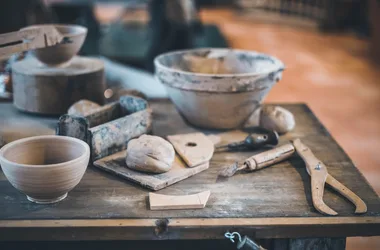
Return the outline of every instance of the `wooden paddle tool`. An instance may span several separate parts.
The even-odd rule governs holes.
[[[337,215],[337,212],[333,210],[324,203],[323,196],[325,183],[329,184],[334,189],[353,203],[356,207],[355,213],[367,213],[367,207],[364,201],[345,186],[329,174],[328,174],[326,166],[319,160],[315,156],[308,147],[303,144],[299,138],[289,143],[281,146],[253,156],[249,158],[240,166],[236,163],[221,172],[220,175],[224,177],[230,177],[238,171],[243,170],[253,171],[267,167],[286,159],[290,157],[295,151],[304,160],[308,174],[311,176],[311,188],[313,205],[320,213],[328,215]]]
[[[62,42],[64,38],[60,32],[53,26],[47,26],[42,27],[30,28],[10,33],[0,34],[0,58],[3,58],[13,54],[29,50],[48,47],[53,46]]]

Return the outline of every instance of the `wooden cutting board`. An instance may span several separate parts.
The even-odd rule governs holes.
[[[126,150],[124,150],[109,156],[105,157],[94,162],[94,166],[116,175],[120,177],[139,184],[143,186],[152,190],[159,190],[164,188],[175,183],[185,179],[209,168],[209,162],[200,165],[192,168],[188,168],[181,158],[176,154],[174,163],[171,170],[165,173],[159,174],[152,174],[135,171],[130,169],[126,167],[125,158],[126,154]]]

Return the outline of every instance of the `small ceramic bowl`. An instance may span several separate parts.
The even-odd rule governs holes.
[[[22,139],[6,144],[0,151],[0,164],[6,177],[13,186],[20,191],[25,194],[30,201],[43,204],[55,203],[64,199],[69,191],[71,190],[79,183],[85,172],[89,162],[90,152],[89,146],[84,142],[78,139],[72,137],[48,135],[49,136],[39,136]]]
[[[64,37],[65,42],[54,46],[38,49],[33,50],[32,53],[39,61],[48,66],[63,66],[67,64],[73,56],[74,56],[78,53],[84,42],[87,34],[87,28],[77,25],[45,24],[47,25],[35,25],[26,27],[20,30],[25,30],[38,27],[50,26],[54,26]]]
[[[281,79],[284,68],[284,64],[279,60],[271,56],[257,52],[231,49],[223,49],[206,48],[202,49],[196,49],[179,51],[163,54],[155,58],[156,78],[165,86],[170,98],[182,115],[192,124],[200,127],[222,129],[228,129],[237,128],[243,126],[255,109],[257,109],[274,85]],[[227,57],[232,58],[231,68],[235,67],[237,72],[216,74],[192,72],[189,68],[188,62],[184,59],[189,56],[198,58],[202,57],[207,58],[221,58],[221,62]],[[203,68],[211,67],[206,59]]]

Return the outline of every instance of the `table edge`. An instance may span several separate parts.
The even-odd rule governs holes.
[[[63,240],[156,240],[209,239],[223,239],[226,231],[235,231],[258,239],[271,238],[327,237],[372,236],[380,235],[380,217],[365,217],[311,217],[267,218],[205,218],[139,219],[105,219],[45,220],[0,220],[0,241],[6,241]]]

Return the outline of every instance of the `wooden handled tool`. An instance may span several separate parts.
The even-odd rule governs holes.
[[[267,130],[261,129],[264,131],[260,133],[252,133],[250,134],[242,141],[231,143],[214,147],[218,150],[238,150],[243,148],[246,149],[253,149],[253,150],[257,149],[262,148],[265,146],[274,146],[278,144],[278,137],[279,139],[278,133],[274,131]]]
[[[234,175],[238,171],[242,170],[253,171],[261,169],[267,167],[284,160],[290,157],[295,151],[295,150],[292,144],[289,143],[275,148],[255,155],[245,160],[241,167],[237,162],[231,166],[228,167],[221,171],[219,175],[223,177],[230,177]]]
[[[64,38],[60,32],[53,26],[46,26],[42,27],[38,27],[34,28],[32,27],[24,29],[19,31],[2,34],[0,34],[0,58],[3,58],[13,54],[29,50],[48,47],[53,46],[62,42]]]
[[[253,156],[245,160],[242,166],[240,166],[236,163],[221,172],[220,175],[224,177],[230,177],[238,171],[244,169],[249,171],[253,171],[267,167],[286,159],[290,157],[295,151],[303,159],[306,165],[306,169],[311,178],[312,201],[314,206],[320,213],[330,215],[337,215],[337,212],[333,210],[324,203],[323,196],[325,183],[329,184],[334,189],[354,204],[356,207],[355,213],[363,213],[367,212],[367,207],[362,199],[333,177],[328,173],[325,165],[319,160],[315,156],[308,147],[303,144],[299,138],[289,143],[284,145],[267,151]]]

